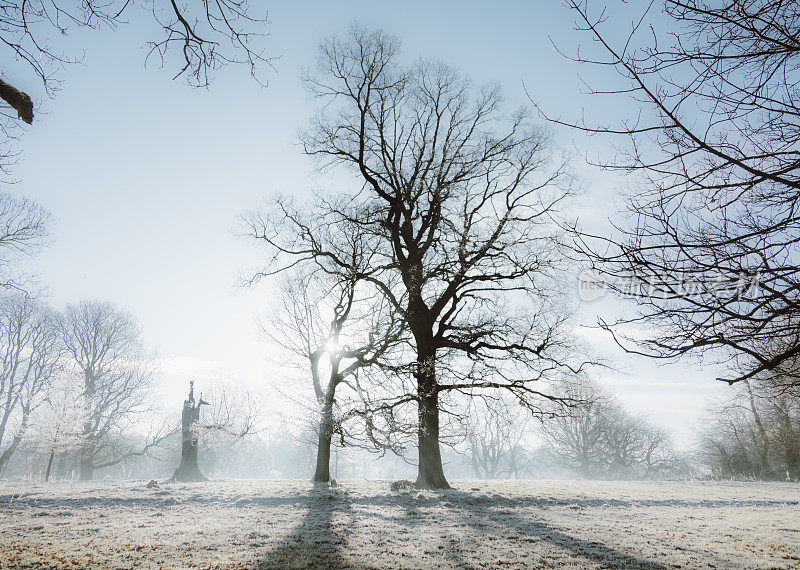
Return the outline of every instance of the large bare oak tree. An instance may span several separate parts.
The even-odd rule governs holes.
[[[386,34],[353,26],[346,38],[323,41],[315,70],[306,78],[309,88],[324,106],[302,138],[305,151],[328,167],[340,167],[355,177],[359,188],[319,211],[312,226],[285,233],[273,231],[279,225],[267,226],[260,236],[276,250],[275,266],[290,266],[303,257],[325,258],[327,263],[346,268],[348,260],[339,258],[320,237],[323,228],[342,225],[369,240],[372,253],[369,266],[361,270],[361,278],[377,287],[408,326],[412,357],[405,371],[415,379],[412,391],[398,396],[398,402],[417,404],[418,487],[447,488],[440,453],[440,393],[454,390],[472,394],[498,388],[509,390],[523,402],[545,395],[540,381],[570,368],[575,373],[582,365],[567,366],[571,344],[564,326],[569,317],[559,298],[562,242],[551,220],[574,192],[568,165],[552,148],[544,131],[531,126],[524,112],[505,114],[498,87],[476,87],[457,71],[442,63],[425,61],[405,67],[399,58],[399,42]]]

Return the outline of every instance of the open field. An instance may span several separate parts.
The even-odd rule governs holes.
[[[298,568],[302,567],[413,568],[547,567],[716,568],[800,568],[800,486],[794,484],[721,482],[620,482],[542,481],[510,482],[456,481],[447,492],[391,491],[388,482],[345,481],[330,489],[301,481],[233,481],[165,485],[148,489],[143,481],[35,485],[0,481],[0,567],[111,567]]]

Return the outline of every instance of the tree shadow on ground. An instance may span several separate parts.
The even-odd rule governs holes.
[[[466,492],[451,489],[440,495],[425,497],[424,502],[429,506],[442,505],[451,510],[457,511],[459,518],[483,536],[490,532],[499,532],[509,538],[532,544],[521,545],[520,550],[532,550],[531,545],[537,543],[548,544],[587,562],[611,568],[632,568],[648,570],[666,570],[672,566],[641,558],[599,542],[580,538],[541,522],[529,520],[509,510],[523,506],[514,501],[505,501],[503,497],[489,500]],[[537,561],[529,560],[530,566],[536,566]]]
[[[294,528],[292,532],[271,549],[264,559],[256,566],[261,569],[327,568],[334,569],[349,567],[341,553],[345,540],[336,530],[333,523],[334,514],[350,514],[352,502],[346,493],[340,493],[321,485],[317,485],[310,492],[305,514],[301,523]]]
[[[399,517],[383,517],[402,527],[401,532],[406,534],[410,538],[420,538],[413,535],[414,530],[430,522],[424,512],[419,509],[429,505],[427,500],[416,501],[421,497],[417,497],[404,501],[398,501],[398,495],[394,494],[391,501],[385,503],[389,505],[394,504],[403,508],[403,514]],[[442,545],[438,555],[444,557],[457,568],[472,568],[463,557],[461,552],[457,546],[459,542],[463,543],[463,537],[457,537],[444,531],[439,537],[446,539],[446,545]]]
[[[636,556],[600,542],[574,536],[564,530],[521,516],[512,509],[522,506],[494,498],[491,503],[469,493],[453,490],[438,494],[427,493],[423,496],[400,493],[382,496],[382,500],[376,501],[374,497],[352,497],[325,487],[315,487],[309,494],[305,506],[306,512],[301,523],[266,554],[258,568],[352,568],[352,559],[345,558],[346,536],[333,523],[334,515],[353,517],[359,506],[393,505],[404,509],[402,516],[382,515],[373,511],[370,515],[385,518],[386,522],[400,527],[398,534],[414,536],[417,541],[425,538],[416,536],[415,530],[422,525],[435,525],[435,514],[423,511],[433,506],[442,506],[453,512],[453,517],[464,522],[480,536],[499,533],[509,540],[519,540],[519,550],[530,553],[530,558],[521,562],[532,567],[559,561],[551,559],[553,547],[581,563],[597,565],[609,568],[633,568],[649,570],[666,570],[672,566]],[[449,564],[463,568],[477,567],[490,561],[466,559],[462,553],[472,550],[473,555],[481,545],[465,543],[462,535],[461,549],[447,543],[429,559],[430,565]],[[443,539],[451,538],[444,529]]]
[[[485,532],[487,523],[504,532],[509,534],[511,539],[527,543],[524,549],[531,550],[532,545],[539,543],[554,546],[578,559],[610,568],[632,568],[648,570],[666,570],[672,566],[638,557],[600,542],[577,537],[559,529],[537,521],[533,521],[504,510],[495,511],[487,509],[477,510],[461,509],[461,513],[469,513],[473,516],[465,519],[472,526]]]

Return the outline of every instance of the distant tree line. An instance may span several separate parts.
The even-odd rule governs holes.
[[[677,451],[672,437],[669,433],[642,416],[634,415],[610,394],[595,384],[586,382],[565,387],[567,393],[585,402],[565,412],[554,410],[554,416],[542,422],[542,430],[545,437],[544,454],[553,464],[562,466],[580,477],[598,479],[665,479],[685,477],[691,474],[688,460]]]
[[[776,390],[774,379],[754,378],[737,384],[729,396],[712,404],[707,418],[698,434],[697,458],[716,478],[749,478],[769,480],[800,480],[800,394],[796,390]]]

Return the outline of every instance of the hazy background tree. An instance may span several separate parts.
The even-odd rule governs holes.
[[[76,379],[82,386],[83,425],[80,458],[80,475],[82,480],[90,480],[95,470],[114,465],[124,460],[132,452],[115,448],[115,440],[136,416],[149,409],[152,372],[151,356],[144,349],[139,326],[132,315],[107,302],[82,301],[65,309],[61,326],[63,342],[76,374]]]
[[[773,480],[797,479],[800,475],[800,398],[796,391],[775,390],[773,379],[754,378],[737,384],[730,395],[709,405],[708,415],[697,434],[697,459],[716,478],[753,478]]]
[[[535,433],[532,416],[527,408],[522,406],[516,401],[501,396],[497,397],[475,398],[469,399],[463,421],[466,432],[466,451],[475,479],[524,478],[529,476],[534,455],[532,448],[531,436]]]
[[[452,390],[470,394],[502,387],[524,402],[545,395],[542,380],[568,369],[566,354],[569,344],[564,325],[569,315],[558,298],[562,243],[551,220],[573,193],[570,172],[542,130],[531,127],[524,112],[505,115],[498,87],[477,88],[446,64],[426,61],[405,68],[398,57],[399,42],[386,34],[353,26],[345,39],[328,39],[322,45],[315,71],[306,79],[309,88],[325,105],[302,137],[305,151],[327,167],[341,166],[358,180],[361,190],[338,202],[313,208],[312,226],[296,226],[294,232],[276,232],[277,224],[266,224],[256,235],[275,248],[274,268],[292,266],[298,258],[325,257],[330,265],[347,266],[320,237],[329,226],[342,225],[370,238],[374,254],[362,278],[378,288],[406,323],[411,335],[413,359],[406,370],[415,383],[410,392],[398,395],[399,402],[417,404],[418,487],[447,488],[440,455],[440,394]]]
[[[606,325],[626,350],[667,359],[689,354],[717,360],[733,375],[730,381],[751,378],[800,356],[798,329],[798,200],[800,187],[798,70],[800,15],[796,3],[780,0],[730,0],[719,4],[697,0],[667,0],[662,4],[630,5],[636,13],[628,36],[621,36],[604,2],[569,1],[579,26],[592,40],[592,47],[574,58],[585,64],[606,69],[620,80],[616,87],[600,86],[593,92],[619,106],[626,98],[631,109],[617,124],[605,117],[596,123],[578,122],[571,127],[607,137],[618,152],[594,161],[632,176],[626,214],[611,237],[584,235],[580,247],[605,285],[637,302],[638,315]],[[794,384],[794,375],[782,374],[774,379]]]
[[[27,453],[39,459],[36,471],[43,469],[45,483],[55,476],[64,477],[72,468],[73,458],[77,458],[80,448],[82,419],[81,392],[71,375],[62,372],[51,385],[44,405],[39,408],[35,417],[31,424]]]
[[[5,192],[0,192],[0,289],[19,289],[24,284],[18,273],[17,267],[21,259],[36,253],[46,244],[48,236],[49,215],[40,205],[33,201],[25,198],[20,198]]]
[[[7,294],[0,297],[0,383],[0,473],[22,442],[30,425],[31,415],[46,401],[52,383],[58,371],[61,346],[57,317],[46,305],[25,294]]]
[[[601,471],[603,463],[603,434],[604,430],[603,413],[609,397],[591,382],[567,382],[559,389],[562,395],[580,402],[568,411],[556,408],[541,426],[545,437],[545,450],[553,458],[555,463],[585,478],[591,478]]]
[[[549,462],[556,468],[565,468],[570,472],[584,478],[595,479],[638,479],[673,478],[689,474],[689,466],[676,450],[671,435],[645,418],[632,414],[610,394],[596,383],[583,380],[571,380],[562,386],[562,395],[581,402],[567,409],[553,407],[553,416],[544,420],[541,426],[545,441],[544,450]]]
[[[199,453],[202,465],[212,474],[225,461],[225,457],[235,455],[235,450],[246,439],[253,441],[265,428],[266,407],[268,402],[260,391],[253,391],[246,386],[219,379],[206,384],[203,393],[208,405],[202,409],[200,420],[194,426],[199,445]]]

